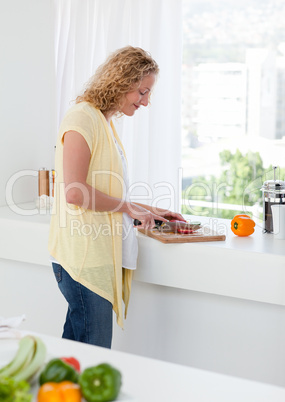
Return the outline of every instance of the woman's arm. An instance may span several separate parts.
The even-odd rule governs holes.
[[[154,220],[160,218],[160,216],[148,209],[133,203],[124,201],[120,198],[112,197],[104,193],[89,185],[86,181],[88,173],[91,154],[88,146],[85,140],[81,134],[75,131],[68,131],[64,136],[63,159],[63,173],[64,177],[66,202],[82,207],[86,209],[91,209],[97,211],[123,212],[127,213],[134,219],[139,219],[146,228],[155,226]]]
[[[175,220],[186,221],[183,216],[179,213],[174,212],[164,209],[156,207],[153,207],[146,204],[138,203],[134,203],[137,205],[144,208],[145,209],[149,210],[149,211],[169,220]]]

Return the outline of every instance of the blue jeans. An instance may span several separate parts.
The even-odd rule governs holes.
[[[52,263],[54,273],[60,290],[68,303],[68,309],[62,337],[68,339],[95,345],[104,347],[111,348],[112,336],[112,328],[113,324],[112,317],[112,304],[108,301],[79,283],[73,280],[69,274],[64,269],[60,264]]]

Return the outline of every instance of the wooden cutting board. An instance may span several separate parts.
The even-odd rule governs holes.
[[[145,229],[138,229],[139,232],[145,235],[164,243],[176,243],[199,242],[220,241],[224,241],[226,238],[226,236],[217,234],[216,232],[206,227],[205,228],[201,227],[200,229],[191,234],[166,233],[161,232],[157,229],[153,229],[149,230]]]

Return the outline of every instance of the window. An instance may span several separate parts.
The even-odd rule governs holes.
[[[230,218],[237,213],[247,213],[260,218],[262,214],[262,196],[261,187],[264,181],[273,178],[273,166],[278,166],[276,179],[285,180],[285,33],[284,29],[285,11],[285,2],[281,0],[183,0],[183,46],[182,91],[182,212],[197,215],[203,215]]]

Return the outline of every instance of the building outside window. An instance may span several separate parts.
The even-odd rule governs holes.
[[[182,213],[230,218],[237,213],[247,213],[256,218],[262,218],[262,184],[265,180],[273,179],[273,166],[277,166],[275,178],[285,180],[285,33],[284,29],[285,11],[285,4],[283,0],[183,0],[183,16],[184,20],[183,33],[182,104]]]

